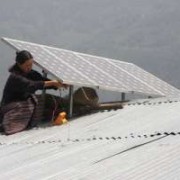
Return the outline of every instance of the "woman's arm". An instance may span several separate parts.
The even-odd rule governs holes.
[[[44,81],[33,81],[26,78],[22,76],[15,74],[12,73],[9,78],[6,85],[8,90],[15,92],[23,92],[21,93],[26,92],[33,93],[37,90],[42,90],[44,87]]]
[[[66,89],[66,85],[63,84],[56,80],[40,81],[33,81],[23,77],[19,75],[13,74],[11,74],[9,79],[6,85],[7,87],[5,88],[9,91],[15,92],[22,93],[26,92],[33,93],[37,90],[47,89],[48,88],[53,88],[51,87],[58,89],[56,88],[65,87]]]
[[[59,85],[58,81],[49,79],[50,78],[44,77],[38,72],[34,70],[30,70],[32,71],[28,74],[27,78],[34,81],[44,81],[46,82],[44,86],[45,89],[52,89],[56,90],[60,87],[65,87],[65,84],[64,86],[60,83]]]
[[[48,81],[44,81],[44,85],[45,89],[47,87],[56,87],[57,88],[64,87],[64,85],[58,81],[56,80],[50,80]]]

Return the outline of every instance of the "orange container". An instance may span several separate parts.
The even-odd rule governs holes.
[[[54,125],[59,125],[66,124],[68,122],[66,118],[66,112],[61,112],[61,114],[60,112],[58,116],[54,121]]]

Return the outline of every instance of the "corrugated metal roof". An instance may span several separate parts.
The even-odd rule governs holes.
[[[132,102],[127,105],[122,110],[100,112],[75,119],[66,125],[61,126],[41,127],[9,136],[0,135],[0,179],[44,179],[86,179],[84,180],[93,179],[146,179],[162,179],[179,179],[180,175],[180,136],[178,133],[180,130],[180,104],[179,99],[154,99],[150,100],[144,100]],[[167,134],[171,132],[171,136]]]

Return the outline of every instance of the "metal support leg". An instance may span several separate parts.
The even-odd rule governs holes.
[[[73,91],[74,87],[71,85],[69,88],[69,118],[72,118],[73,112]]]
[[[42,100],[42,104],[43,108],[42,113],[42,119],[44,119],[45,118],[44,113],[45,109],[46,95],[46,89],[43,89],[42,92],[42,96],[41,94]],[[42,74],[43,72],[43,77],[46,78],[47,78],[47,74],[43,69]]]
[[[125,101],[125,93],[122,93],[121,100],[124,101]]]
[[[46,90],[44,88],[42,92],[43,99],[45,99]],[[46,78],[47,78],[47,74],[43,69],[42,74],[43,72],[43,77]]]

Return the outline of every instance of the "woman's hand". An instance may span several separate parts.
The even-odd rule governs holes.
[[[59,88],[63,86],[63,84],[56,80],[52,80],[52,86],[57,87],[55,88]]]
[[[52,80],[48,81],[45,81],[44,86],[45,87],[52,87],[50,86],[58,88],[63,87],[63,84],[60,82],[56,80]]]
[[[66,89],[70,86],[66,84],[62,84],[62,87]]]
[[[54,86],[58,88],[62,87],[63,88],[67,89],[69,86],[66,84],[64,84],[56,80],[52,80],[54,81]]]

